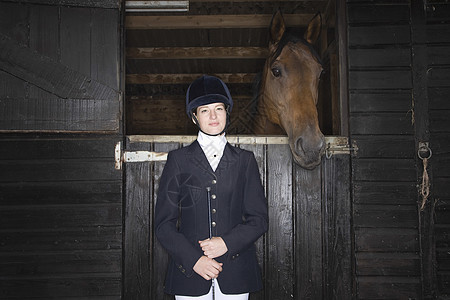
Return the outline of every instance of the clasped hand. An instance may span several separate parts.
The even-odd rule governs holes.
[[[214,238],[204,240],[199,242],[201,248],[205,255],[201,257],[193,267],[194,271],[201,276],[206,280],[210,280],[218,277],[219,273],[222,271],[222,263],[217,262],[214,258],[216,258],[226,253],[228,249],[225,243],[222,238],[218,237],[212,237]]]

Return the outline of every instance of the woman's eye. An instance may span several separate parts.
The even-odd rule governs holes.
[[[208,112],[208,110],[206,109],[201,109],[200,112],[201,113],[203,114]]]
[[[281,70],[277,68],[273,68],[271,69],[273,76],[278,77],[282,76],[281,75]]]

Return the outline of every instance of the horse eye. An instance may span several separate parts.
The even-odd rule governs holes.
[[[273,75],[276,77],[280,77],[281,75],[281,70],[277,68],[272,68],[271,70]]]

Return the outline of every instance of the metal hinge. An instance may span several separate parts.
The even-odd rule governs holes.
[[[122,151],[121,142],[118,142],[115,147],[115,169],[119,170],[123,168],[122,167],[123,162],[142,162],[161,161],[165,161],[167,158],[167,152],[163,152],[141,151]]]
[[[352,141],[352,145],[350,146],[348,142],[348,138],[346,137],[341,137],[337,136],[335,137],[327,137],[327,145],[326,152],[325,154],[327,159],[329,159],[334,155],[350,154],[355,155],[357,154],[358,149],[357,145],[355,141]]]

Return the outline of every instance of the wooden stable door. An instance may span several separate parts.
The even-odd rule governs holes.
[[[349,154],[342,155],[342,139],[326,138],[331,147],[321,165],[312,171],[305,170],[293,163],[286,137],[228,137],[229,142],[245,149],[253,151],[258,163],[269,206],[269,231],[257,241],[257,254],[263,272],[264,288],[259,292],[251,295],[250,299],[351,299],[351,260]],[[195,136],[180,137],[128,136],[124,146],[117,149],[124,148],[125,152],[117,155],[125,161],[125,193],[124,270],[124,299],[173,299],[163,293],[163,287],[168,257],[154,235],[154,211],[158,184],[165,162],[165,153],[188,144],[194,140]],[[150,157],[152,161],[146,161]]]

